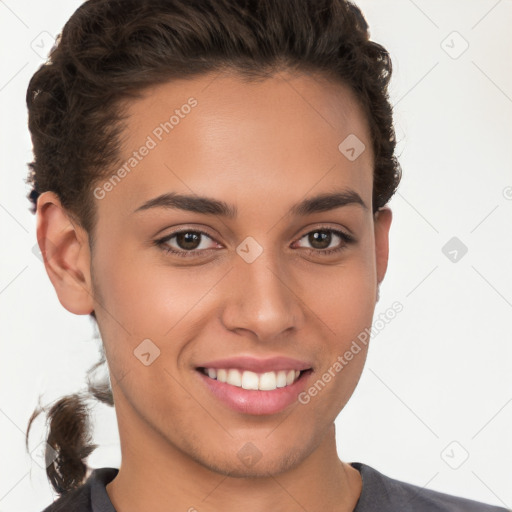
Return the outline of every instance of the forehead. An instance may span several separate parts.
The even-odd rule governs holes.
[[[149,88],[140,99],[131,100],[125,106],[126,117],[119,163],[111,174],[122,175],[121,179],[115,178],[99,208],[105,210],[112,208],[126,216],[145,201],[160,194],[172,191],[222,197],[235,197],[234,201],[249,203],[252,197],[271,203],[277,199],[283,202],[289,194],[291,203],[308,193],[349,186],[364,197],[370,207],[373,175],[373,156],[367,120],[352,90],[344,84],[331,82],[322,77],[281,72],[262,81],[247,82],[235,74],[208,74],[192,79],[174,81]],[[343,151],[355,144],[359,157],[350,159]]]

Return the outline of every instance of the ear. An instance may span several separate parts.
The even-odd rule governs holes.
[[[79,315],[88,314],[94,310],[94,304],[90,274],[90,253],[87,233],[76,223],[62,206],[58,196],[53,192],[46,191],[38,197],[37,208],[37,238],[47,273],[56,291],[59,300],[63,307],[72,313]]]
[[[374,229],[375,243],[376,259],[377,281],[379,285],[384,278],[387,269],[389,252],[389,232],[392,219],[392,211],[387,207],[383,207],[376,212],[374,218]]]

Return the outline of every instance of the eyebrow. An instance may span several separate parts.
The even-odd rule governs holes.
[[[220,200],[202,196],[173,193],[165,193],[149,200],[137,208],[133,213],[144,211],[155,208],[176,209],[208,215],[212,215],[219,216],[230,219],[236,219],[238,212],[237,207]],[[367,210],[368,208],[358,193],[351,189],[347,190],[330,193],[323,193],[313,197],[307,198],[295,204],[290,208],[289,213],[294,216],[306,216],[315,213],[328,211],[349,205],[358,205]]]

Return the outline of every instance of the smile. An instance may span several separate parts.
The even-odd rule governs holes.
[[[200,379],[211,397],[217,402],[239,413],[250,415],[269,415],[279,413],[298,402],[298,395],[307,387],[310,375],[314,372],[311,368],[302,370],[286,370],[268,371],[261,373],[232,368],[215,368],[197,367],[195,373]]]
[[[199,368],[203,373],[212,379],[228,384],[232,386],[240,387],[247,390],[260,390],[269,391],[292,385],[299,377],[302,371],[298,370],[288,370],[270,371],[262,373],[258,373],[247,370],[243,371],[231,368],[229,369]]]

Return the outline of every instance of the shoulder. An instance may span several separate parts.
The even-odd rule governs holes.
[[[114,468],[101,468],[94,469],[83,485],[61,496],[41,512],[93,512],[93,510],[100,510],[103,512],[115,512],[108,498],[105,487],[118,473],[118,469]]]
[[[428,489],[412,484],[394,479],[383,474],[368,465],[354,461],[351,465],[361,473],[363,484],[362,492],[354,512],[395,512],[395,510],[421,512],[512,512],[507,509]]]
[[[78,488],[63,495],[62,495],[55,501],[42,511],[45,512],[62,512],[66,511],[73,512],[91,512],[92,510],[89,487],[87,483]]]

